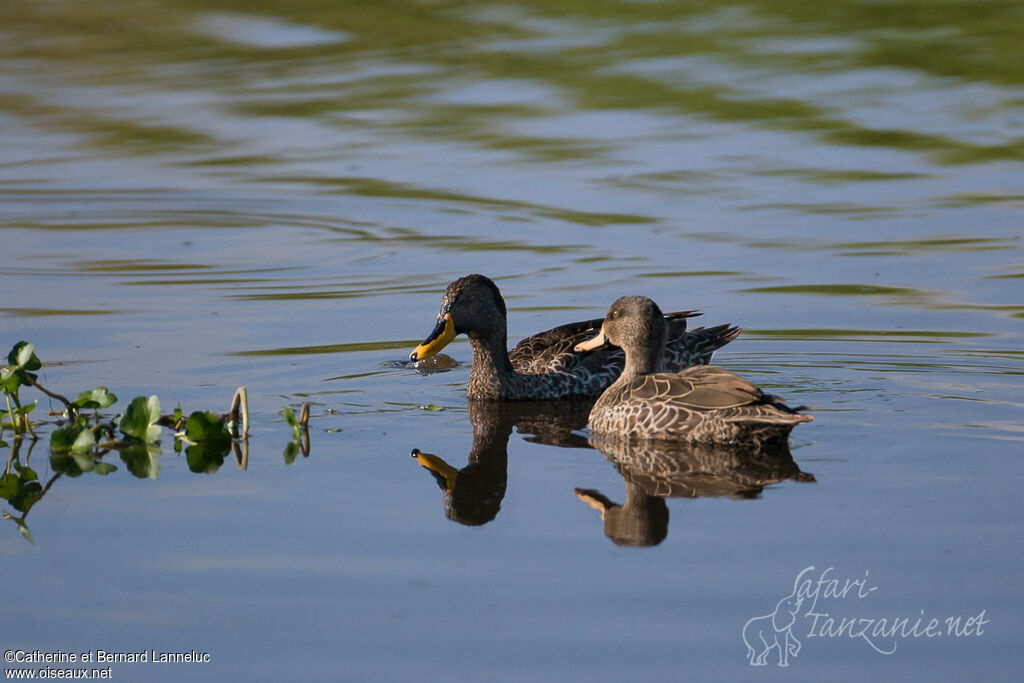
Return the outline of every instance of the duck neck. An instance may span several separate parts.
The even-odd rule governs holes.
[[[470,335],[469,337],[473,353],[473,363],[471,373],[471,383],[476,384],[482,383],[491,384],[500,382],[501,378],[511,376],[514,372],[507,350],[507,334],[502,330],[500,333],[487,336]]]
[[[662,352],[662,347],[656,348],[627,351],[623,376],[633,377],[643,375],[651,374],[662,371],[663,367]]]
[[[651,330],[647,340],[635,347],[625,349],[626,360],[623,375],[632,377],[665,371],[664,356],[666,332],[664,323],[654,325],[655,329]]]

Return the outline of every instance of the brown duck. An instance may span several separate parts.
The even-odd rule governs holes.
[[[786,405],[779,398],[764,393],[751,382],[719,367],[707,366],[690,367],[680,372],[667,372],[662,358],[666,327],[662,313],[656,304],[645,296],[622,297],[611,306],[598,334],[592,340],[577,345],[576,350],[596,349],[610,343],[625,350],[625,368],[616,381],[600,396],[590,413],[589,427],[597,436],[619,438],[665,439],[724,444],[758,444],[784,441],[793,427],[814,418]]]
[[[504,300],[495,284],[484,275],[474,274],[460,278],[449,285],[444,294],[435,330],[410,354],[410,360],[418,361],[436,354],[460,333],[468,334],[473,352],[473,363],[466,393],[472,398],[506,400],[540,400],[596,396],[612,384],[622,371],[626,355],[619,349],[575,350],[578,344],[594,336],[603,321],[598,319],[567,324],[523,339],[510,352],[507,348],[507,310]],[[686,319],[699,314],[694,311],[680,311],[663,316],[664,333],[661,352],[667,370],[680,370],[691,365],[708,363],[714,351],[735,338],[741,330],[736,327],[723,325],[686,331]]]

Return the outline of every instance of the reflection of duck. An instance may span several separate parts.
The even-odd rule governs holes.
[[[661,356],[666,332],[664,319],[658,306],[646,297],[632,296],[618,299],[610,308],[597,336],[576,346],[581,350],[597,348],[610,343],[625,349],[626,361],[622,374],[597,400],[589,418],[590,429],[595,433],[647,439],[669,439],[713,443],[758,444],[785,440],[794,425],[814,419],[786,406],[778,397],[765,394],[754,384],[721,368],[706,366],[691,367],[677,373],[665,371]]]
[[[564,325],[524,339],[509,352],[507,348],[507,313],[505,303],[496,285],[483,275],[474,274],[463,277],[451,283],[445,291],[435,329],[410,355],[411,360],[418,361],[436,354],[458,334],[467,333],[473,349],[473,364],[467,390],[470,397],[507,400],[559,399],[574,396],[595,396],[611,384],[622,370],[625,355],[618,349],[575,351],[577,344],[593,336],[602,321],[592,320]],[[666,369],[679,370],[690,365],[708,363],[713,352],[736,337],[740,329],[726,325],[686,331],[686,319],[697,313],[686,311],[666,315],[668,345],[664,349]]]
[[[466,467],[456,469],[440,457],[413,448],[412,457],[432,473],[444,495],[444,507],[447,518],[466,525],[483,525],[496,517],[505,494],[507,481],[508,441],[514,426],[522,433],[532,434],[527,440],[568,447],[590,447],[585,438],[572,432],[585,426],[592,401],[567,401],[555,403],[522,402],[506,404],[489,401],[469,401],[470,420],[473,426],[473,444]]]
[[[618,505],[595,489],[577,489],[573,492],[582,500],[601,513],[606,535],[618,545],[646,546],[659,544],[667,536],[669,515],[664,497],[729,497],[740,500],[756,498],[765,486],[789,479],[800,481],[815,481],[814,475],[801,471],[793,459],[786,444],[776,444],[759,449],[730,446],[662,441],[592,440],[592,444],[613,462],[626,483],[626,504]]]

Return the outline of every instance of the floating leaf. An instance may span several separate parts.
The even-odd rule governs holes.
[[[68,452],[78,435],[78,432],[75,425],[69,425],[54,430],[50,436],[50,449],[51,453],[64,453]]]
[[[435,411],[443,411],[445,407],[435,404],[426,404],[418,407],[422,410]]]
[[[293,432],[293,439],[297,441],[301,438],[301,425],[294,412],[290,406],[286,406],[283,411],[283,414],[286,421],[292,428]]]
[[[148,398],[140,396],[133,399],[127,409],[119,424],[121,431],[127,436],[149,443],[153,443],[158,439],[161,432],[160,426],[155,424],[160,417],[160,405],[158,397],[154,395]]]
[[[71,451],[78,453],[90,452],[95,444],[95,436],[93,432],[79,423],[73,423],[52,431],[50,438],[50,449],[52,453],[64,453]]]
[[[295,415],[294,410],[290,406],[286,406],[283,411],[284,418],[288,424],[294,428],[300,427],[299,422]]]
[[[8,356],[8,362],[15,366],[16,371],[22,369],[32,371],[37,370],[41,368],[41,362],[34,352],[34,345],[24,341],[15,344]]]
[[[17,391],[17,387],[22,386],[22,380],[19,380],[14,373],[14,368],[10,366],[5,366],[0,369],[0,389],[2,389],[4,393],[13,393]]]
[[[71,450],[76,453],[85,453],[91,451],[96,443],[95,436],[91,430],[87,429],[83,429],[75,439],[71,446]]]
[[[113,404],[117,401],[117,397],[104,386],[100,386],[90,391],[82,392],[77,396],[73,403],[79,407],[85,409],[92,409],[97,410],[106,408]]]
[[[17,379],[18,384],[29,386],[37,377],[32,371],[40,369],[42,364],[34,352],[34,345],[22,341],[15,344],[8,356],[8,361],[11,365],[10,369],[11,375],[3,378],[4,390],[11,394],[17,390],[17,384],[10,388],[12,377]]]
[[[14,394],[22,384],[21,381],[16,373],[16,369],[12,366],[5,366],[0,369],[0,390],[8,394]]]
[[[205,441],[230,444],[231,437],[218,415],[209,411],[195,411],[189,417],[185,427],[185,433],[189,440],[197,443]]]

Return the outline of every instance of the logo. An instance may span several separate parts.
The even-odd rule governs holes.
[[[861,606],[879,587],[872,585],[867,570],[861,579],[836,578],[833,566],[817,573],[814,566],[808,566],[797,575],[791,592],[779,601],[771,613],[749,619],[741,630],[750,666],[767,666],[770,657],[781,667],[789,667],[790,659],[798,656],[802,646],[801,639],[845,639],[859,642],[877,654],[893,655],[902,639],[968,638],[980,637],[989,621],[985,609],[971,616],[928,617],[922,608],[916,616],[868,616]],[[852,602],[856,616],[847,615]]]

